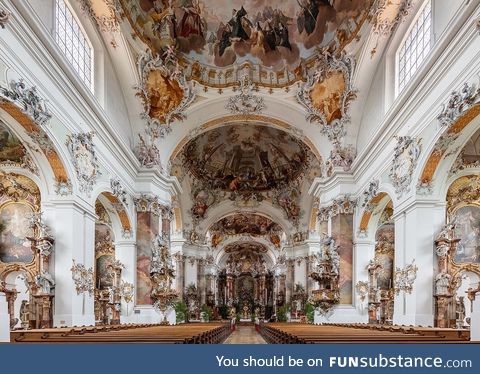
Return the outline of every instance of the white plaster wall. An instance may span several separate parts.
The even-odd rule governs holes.
[[[8,307],[5,294],[2,292],[0,292],[0,342],[10,342],[10,328],[9,324],[10,316],[8,313]]]

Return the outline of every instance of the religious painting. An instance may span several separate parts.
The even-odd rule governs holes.
[[[96,259],[95,265],[96,277],[96,287],[99,289],[106,289],[113,286],[113,274],[109,271],[109,267],[115,260],[115,255],[102,255]]]
[[[352,304],[352,290],[353,258],[353,237],[352,233],[353,223],[353,215],[349,214],[338,214],[332,218],[332,235],[338,248],[338,253],[340,257],[340,275],[339,279],[340,299],[340,304]]]
[[[379,289],[391,289],[393,276],[394,264],[394,224],[390,223],[380,226],[377,230],[376,235],[375,258],[376,260],[382,267],[378,273],[377,282]]]
[[[95,266],[95,284],[98,289],[105,289],[113,285],[113,280],[107,266],[115,261],[115,257],[113,239],[113,233],[111,229],[108,225],[101,223],[95,223],[95,259],[96,257]],[[102,210],[106,212],[102,205],[100,203]]]
[[[241,243],[247,246],[240,250],[231,252],[227,261],[226,268],[228,274],[263,274],[267,272],[265,261],[262,254],[255,251],[248,247],[248,243]],[[252,244],[257,244],[255,243],[249,243]]]
[[[176,80],[172,80],[165,76],[165,73],[160,70],[153,70],[148,73],[145,84],[149,103],[149,116],[152,118],[158,118],[162,123],[167,122],[167,115],[180,105],[183,98],[183,91]]]
[[[226,3],[215,0],[122,0],[121,2],[135,31],[145,42],[158,51],[173,43],[188,61],[198,61],[203,65],[215,67],[224,67],[245,62],[258,63],[278,71],[288,68],[295,69],[302,61],[312,56],[316,48],[333,44],[344,46],[354,39],[358,31],[358,26],[366,19],[373,1],[369,0],[301,0],[295,1],[267,0],[232,0]]]
[[[18,164],[22,164],[26,155],[26,151],[19,139],[11,132],[9,128],[0,121],[0,162],[10,162]]]
[[[312,88],[310,92],[310,96],[313,107],[319,109],[325,116],[326,123],[330,123],[334,120],[342,118],[342,110],[343,98],[346,87],[344,73],[338,71],[334,71],[329,73],[325,79],[316,83]]]
[[[212,187],[233,192],[238,191],[266,191],[280,186],[285,183],[299,178],[309,166],[311,157],[305,144],[296,138],[282,131],[270,127],[245,124],[240,124],[221,127],[202,134],[193,139],[184,147],[183,154],[184,164],[195,177]]]
[[[210,227],[210,232],[218,232],[227,235],[236,235],[247,234],[260,236],[282,232],[282,228],[277,224],[268,218],[257,214],[245,213],[239,213],[225,217]]]
[[[232,253],[236,252],[247,251],[255,253],[265,253],[267,252],[267,248],[263,245],[259,243],[255,242],[236,242],[226,246],[224,250],[226,254],[227,253]]]
[[[11,202],[6,204],[0,208],[0,261],[4,263],[11,263],[15,262],[26,263],[31,263],[34,258],[34,254],[31,248],[31,242],[25,237],[33,237],[33,231],[29,226],[28,217],[33,211],[32,207],[24,203]]]
[[[480,206],[474,205],[468,205],[458,209],[455,213],[455,231],[456,237],[461,239],[458,244],[455,256],[455,263],[480,263]]]
[[[136,304],[139,305],[152,305],[151,294],[152,287],[150,276],[150,266],[152,255],[152,241],[159,232],[159,217],[149,212],[137,212],[137,278],[136,297],[137,297]]]

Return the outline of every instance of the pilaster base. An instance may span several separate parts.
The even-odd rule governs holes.
[[[368,314],[360,314],[358,310],[352,306],[339,306],[335,308],[335,309],[333,314],[329,317],[322,316],[318,311],[315,312],[314,319],[314,324],[327,323],[368,323]]]

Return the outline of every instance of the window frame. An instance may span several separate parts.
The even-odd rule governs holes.
[[[69,66],[73,71],[75,76],[84,86],[88,88],[91,93],[95,93],[95,49],[83,25],[72,6],[68,0],[54,0],[53,9],[53,38],[56,45],[62,55],[66,60]],[[89,66],[90,72],[89,83],[84,79],[85,73],[80,67],[79,61],[74,59],[73,55],[74,49],[73,44],[68,51],[67,46],[64,42],[64,38],[60,38],[59,27],[60,22],[58,17],[58,13],[60,11],[60,2],[63,2],[65,9],[69,11],[73,21],[75,22],[79,32],[80,32],[86,45],[89,49],[90,54],[89,59]],[[74,35],[76,30],[71,30]],[[80,41],[78,35],[76,40]],[[72,57],[68,56],[69,52]]]
[[[421,69],[434,47],[434,33],[433,4],[433,0],[425,0],[418,10],[414,18],[410,24],[405,35],[400,42],[395,52],[395,98],[396,98],[407,89],[411,82]],[[416,67],[415,71],[411,72],[411,66],[410,69],[410,76],[406,82],[404,77],[404,83],[402,87],[400,87],[400,73],[401,69],[400,62],[400,54],[403,48],[404,48],[409,37],[412,37],[414,27],[417,27],[417,33],[418,31],[418,22],[428,5],[430,8],[430,18],[429,33],[423,33],[422,37],[429,36],[429,49],[426,53],[424,52],[422,60]],[[415,50],[418,45],[418,41],[416,41],[414,47]],[[422,24],[423,27],[425,21]]]

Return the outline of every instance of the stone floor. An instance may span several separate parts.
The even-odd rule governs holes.
[[[260,334],[255,330],[254,326],[237,326],[235,331],[227,338],[223,344],[267,344]]]

